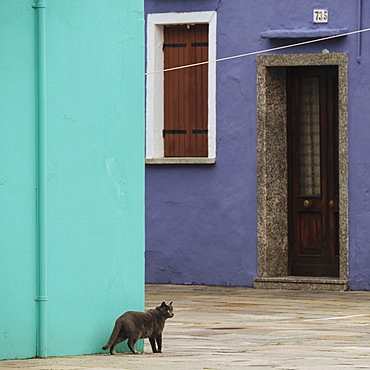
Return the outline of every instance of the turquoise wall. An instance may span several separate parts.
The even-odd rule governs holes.
[[[47,356],[84,354],[101,352],[101,347],[106,343],[116,318],[127,310],[143,310],[144,304],[144,30],[142,1],[134,0],[84,1],[64,0],[46,0],[47,120],[48,216],[47,221],[48,241]],[[0,2],[1,93],[2,108],[0,112],[1,138],[0,176],[1,202],[0,269],[2,314],[0,320],[0,358],[32,357],[36,355],[37,308],[34,299],[36,292],[36,201],[35,192],[36,172],[35,35],[35,11],[32,7],[33,1]]]
[[[33,10],[26,1],[8,2],[0,1],[0,79],[1,83],[0,98],[0,227],[0,358],[29,357],[35,355],[36,323],[36,306],[34,300],[36,285],[36,212],[35,208],[36,200],[35,188],[36,182],[35,163],[36,159],[35,126],[35,88],[34,27]]]

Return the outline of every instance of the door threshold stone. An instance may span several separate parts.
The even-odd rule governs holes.
[[[329,277],[316,277],[294,276],[286,276],[282,277],[256,277],[254,280],[254,289],[277,289],[300,290],[317,290],[340,291],[344,291],[348,290],[348,281],[344,279]]]

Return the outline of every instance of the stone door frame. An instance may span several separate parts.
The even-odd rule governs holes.
[[[255,280],[255,288],[325,289],[338,290],[346,290],[348,286],[348,141],[347,133],[348,115],[347,109],[348,93],[348,81],[347,77],[348,57],[346,53],[333,53],[329,54],[303,54],[261,55],[257,57],[257,154],[258,168],[257,172],[258,186],[258,276]],[[322,66],[325,65],[337,65],[338,69],[339,165],[339,243],[340,249],[339,278],[320,278],[288,276],[289,253],[288,234],[288,175],[287,152],[286,68],[293,66]]]

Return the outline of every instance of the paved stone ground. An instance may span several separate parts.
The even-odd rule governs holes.
[[[0,361],[0,369],[78,370],[83,369],[109,370],[114,369],[162,369],[166,368],[179,370],[188,369],[261,369],[308,370],[370,369],[370,292],[336,292],[314,291],[260,290],[244,288],[235,288],[196,286],[147,285],[146,306],[151,309],[163,301],[174,301],[175,317],[168,320],[164,332],[163,354],[152,354],[149,343],[145,339],[145,353],[141,355],[123,354],[112,356],[107,354],[41,359]]]

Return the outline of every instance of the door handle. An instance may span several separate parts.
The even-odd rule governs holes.
[[[330,200],[329,202],[329,206],[332,207],[334,206],[334,200]]]
[[[304,200],[303,202],[303,206],[306,208],[311,208],[312,206],[312,200]]]

